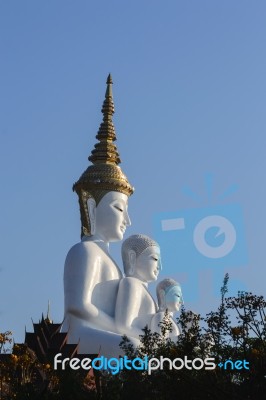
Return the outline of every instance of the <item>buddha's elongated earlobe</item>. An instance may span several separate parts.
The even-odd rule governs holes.
[[[128,256],[129,260],[129,271],[128,271],[130,276],[133,276],[135,272],[136,260],[136,252],[133,250],[129,250]]]
[[[158,292],[158,300],[159,310],[161,311],[165,311],[166,307],[165,296],[165,291],[162,289],[161,288]]]
[[[91,235],[93,235],[95,234],[96,222],[96,203],[94,199],[93,198],[89,198],[87,202],[88,208],[88,215],[90,223],[90,227]]]

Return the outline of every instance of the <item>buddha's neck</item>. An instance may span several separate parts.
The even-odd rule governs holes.
[[[148,286],[148,282],[143,280],[142,278],[137,275],[134,275],[129,277],[133,278],[139,282],[141,282],[142,285],[147,288]]]
[[[109,253],[109,242],[105,242],[99,235],[95,235],[91,236],[84,236],[82,239],[82,241],[92,241],[96,243],[101,249],[107,253]]]

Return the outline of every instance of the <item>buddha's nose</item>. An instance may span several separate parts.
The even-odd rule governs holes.
[[[124,216],[126,226],[130,226],[131,225],[131,221],[129,217],[128,211],[126,209]]]

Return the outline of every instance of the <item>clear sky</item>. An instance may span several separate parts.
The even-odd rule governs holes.
[[[94,144],[101,117],[100,111],[104,95],[106,77],[111,71],[116,112],[114,119],[118,139],[117,144],[122,160],[122,168],[136,189],[128,205],[132,223],[126,234],[141,233],[156,236],[152,222],[160,213],[171,212],[199,213],[203,207],[211,207],[206,198],[206,173],[213,176],[213,203],[230,185],[237,185],[239,189],[219,205],[227,212],[226,205],[237,204],[243,209],[243,225],[249,262],[237,267],[225,265],[218,272],[230,272],[232,286],[265,295],[266,268],[265,261],[266,213],[265,162],[266,34],[266,1],[234,0],[152,0],[128,2],[120,0],[109,1],[69,0],[0,0],[0,178],[1,182],[0,235],[0,331],[11,329],[17,342],[24,340],[24,326],[31,330],[31,318],[37,322],[50,299],[52,316],[55,322],[63,320],[63,275],[64,259],[70,247],[79,240],[80,226],[77,196],[72,191],[72,185],[88,165],[87,158]],[[218,293],[214,291],[215,266],[205,265],[196,270],[191,264],[191,270],[198,283],[199,295],[188,306],[199,312],[205,312],[216,306]],[[190,299],[188,274],[190,268],[181,261],[176,263],[176,278],[187,288],[183,298]],[[197,201],[184,194],[184,187],[189,187],[203,200]],[[162,278],[172,273],[163,259]],[[111,249],[119,264],[119,245]],[[179,258],[173,251],[172,259]]]

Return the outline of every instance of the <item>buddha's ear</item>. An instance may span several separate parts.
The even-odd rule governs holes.
[[[88,207],[88,214],[90,222],[90,227],[91,235],[93,235],[95,234],[96,220],[96,203],[94,199],[95,198],[90,197],[87,201]]]
[[[130,276],[134,275],[136,262],[136,252],[133,250],[129,250],[128,254],[129,264],[129,271],[128,271]]]
[[[165,292],[163,289],[159,289],[158,294],[158,298],[159,308],[160,310],[164,310],[166,309]]]

